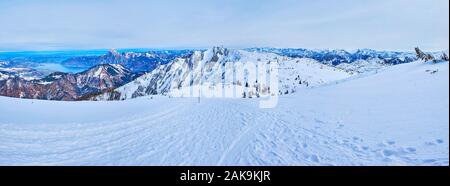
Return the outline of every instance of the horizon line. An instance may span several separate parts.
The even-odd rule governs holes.
[[[327,51],[325,50],[331,51],[342,50],[351,53],[353,53],[359,50],[373,50],[379,52],[391,52],[414,53],[414,46],[410,50],[398,49],[400,50],[386,49],[376,49],[364,47],[360,48],[353,49],[335,48],[319,48],[297,47],[285,47],[263,46],[236,47],[228,47],[220,45],[214,45],[209,47],[124,47],[116,48],[118,47],[100,48],[77,48],[55,49],[36,49],[38,50],[30,49],[0,49],[0,53],[31,53],[35,52],[38,53],[43,52],[41,53],[48,52],[59,52],[82,51],[107,51],[113,49],[119,51],[128,50],[131,52],[137,52],[135,50],[144,50],[139,52],[153,51],[162,50],[207,50],[214,47],[221,47],[231,49],[241,50],[246,49],[252,49],[257,48],[262,49],[266,48],[277,49],[301,49],[310,50]],[[438,50],[429,50],[429,52],[444,52],[449,50],[447,49],[442,49]]]

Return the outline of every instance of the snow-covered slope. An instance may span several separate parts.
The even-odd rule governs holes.
[[[0,80],[4,80],[9,78],[18,77],[22,78],[26,80],[33,80],[38,79],[41,77],[45,76],[45,73],[29,68],[14,67],[10,68],[4,68],[0,66],[0,77],[2,73],[3,75],[3,79],[0,79]]]
[[[315,86],[342,79],[349,77],[351,74],[345,71],[337,68],[322,64],[312,59],[302,58],[292,58],[269,53],[250,52],[242,50],[233,50],[219,47],[215,47],[206,51],[197,51],[188,57],[178,58],[169,64],[160,66],[151,72],[146,74],[127,84],[112,91],[111,91],[92,99],[99,100],[129,99],[147,95],[153,95],[160,94],[167,95],[174,92],[179,92],[197,86],[209,86],[209,88],[217,86],[223,86],[223,92],[229,92],[233,85],[237,85],[236,97],[255,97],[265,94],[286,94],[295,92],[298,87],[308,87]],[[270,83],[268,78],[273,70],[277,70],[278,92],[274,92],[270,93]],[[256,67],[253,71],[255,76],[259,72],[265,73],[266,80],[262,80],[245,73],[243,67],[252,66]],[[270,63],[276,63],[276,69],[271,69]],[[230,64],[234,64],[234,67],[226,68]],[[242,64],[238,67],[236,64]]]
[[[163,96],[144,97],[118,102],[57,102],[0,97],[0,165],[188,165],[449,165],[449,62],[435,64],[419,62],[414,62],[390,67],[371,75],[366,75],[311,89],[304,89],[294,94],[280,96],[278,106],[272,109],[258,109],[259,99],[230,99],[218,98],[202,99],[200,103],[194,98],[171,98]]]
[[[359,60],[352,63],[341,63],[338,65],[336,65],[336,68],[341,69],[347,71],[351,73],[357,73],[355,74],[363,73],[367,73],[379,70],[382,70],[383,68],[391,66],[391,64],[386,63],[382,60],[378,59],[371,59],[367,60]]]

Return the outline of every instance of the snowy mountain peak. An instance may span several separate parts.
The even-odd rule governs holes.
[[[211,49],[209,50],[211,50],[213,54],[218,55],[228,55],[228,53],[229,49],[225,48],[220,46],[220,47],[218,46],[216,46]]]
[[[241,50],[229,49],[221,47],[214,47],[204,51],[196,51],[190,56],[178,58],[166,65],[161,65],[154,70],[121,87],[97,97],[96,100],[122,99],[126,99],[149,95],[154,95],[159,94],[168,95],[178,91],[190,91],[186,90],[196,86],[208,86],[211,88],[218,86],[224,86],[224,91],[228,91],[227,88],[235,90],[233,86],[237,86],[238,91],[235,95],[238,97],[256,97],[260,95],[288,94],[295,92],[297,88],[316,86],[329,82],[349,77],[351,74],[347,72],[331,66],[325,65],[311,59],[306,59],[292,58],[269,53],[258,53]],[[265,65],[272,63],[276,61],[278,68],[274,69],[267,69],[264,76],[267,77],[275,70],[279,71],[278,76],[279,85],[277,89],[271,88],[280,92],[271,92],[268,80],[260,79],[250,76],[258,73],[255,72],[239,74],[243,67],[234,67],[230,69],[225,69],[226,63],[245,65],[255,65],[255,67],[263,69]]]
[[[119,57],[117,56],[121,56],[121,55],[116,49],[112,48],[108,51],[107,55]]]
[[[372,49],[359,49],[353,54],[371,54],[376,53],[378,52]]]
[[[213,62],[218,62],[220,58],[224,57],[229,55],[232,50],[233,52],[233,50],[222,47],[213,47],[205,51],[195,51],[191,57],[190,61],[194,61]]]
[[[87,74],[88,74],[94,77],[99,77],[99,78],[103,77],[112,76],[122,75],[131,73],[130,71],[121,65],[119,64],[103,64],[96,66],[88,70],[87,69]]]

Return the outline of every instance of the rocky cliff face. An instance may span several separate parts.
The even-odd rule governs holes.
[[[15,97],[22,98],[28,98],[39,99],[44,91],[45,86],[36,84],[31,81],[28,81],[18,77],[14,76],[14,77],[10,78],[0,81],[0,95],[5,96]]]
[[[103,65],[99,65],[80,73],[73,74],[57,72],[53,73],[42,79],[28,81],[18,77],[8,78],[0,81],[0,95],[14,97],[35,99],[58,100],[76,100],[88,94],[92,94],[123,85],[133,80],[137,75],[120,65],[111,65],[105,64]]]

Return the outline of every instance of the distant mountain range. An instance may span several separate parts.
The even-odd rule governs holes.
[[[120,86],[131,81],[139,75],[134,73],[120,65],[114,64],[104,64],[102,65],[98,65],[88,70],[74,74],[58,72],[53,73],[41,79],[31,80],[26,80],[16,76],[12,76],[1,81],[0,82],[0,95],[13,97],[35,99],[58,100],[64,100],[68,101],[73,100],[77,100],[86,95],[112,88]]]
[[[23,98],[55,100],[117,100],[134,98],[140,96],[161,94],[166,95],[195,86],[200,86],[199,82],[206,83],[213,87],[219,84],[241,86],[242,90],[238,94],[243,97],[252,97],[267,94],[286,94],[295,92],[298,88],[316,86],[349,77],[355,74],[371,71],[392,65],[411,62],[417,60],[415,53],[378,51],[367,49],[358,50],[352,53],[344,50],[319,50],[264,48],[250,48],[239,50],[216,47],[206,50],[159,50],[144,52],[119,52],[113,49],[102,55],[73,56],[61,61],[60,64],[67,67],[82,68],[90,69],[77,73],[52,72],[48,75],[32,68],[18,68],[13,65],[20,62],[21,57],[13,57],[11,61],[3,59],[0,63],[0,95]],[[246,77],[242,80],[227,80],[222,77],[235,72],[222,69],[225,64],[238,62],[245,63],[250,62],[277,63],[280,68],[278,92],[271,92],[267,82],[251,81]],[[207,68],[201,73],[194,70],[199,61],[206,64]],[[31,57],[27,57],[26,63],[34,63]],[[44,56],[39,56],[39,62],[45,61]],[[193,79],[186,79],[186,74],[192,75]],[[183,65],[190,67],[185,69]]]
[[[291,57],[300,58],[309,58],[314,59],[322,63],[327,64],[334,65],[338,65],[342,63],[352,63],[363,60],[373,60],[375,59],[380,60],[384,63],[393,65],[415,61],[416,59],[415,53],[411,52],[403,52],[383,51],[379,51],[368,49],[360,49],[352,53],[345,50],[338,49],[332,50],[316,50],[302,49],[280,48],[250,48],[246,51],[265,52],[274,53],[280,55]]]
[[[191,55],[178,58],[168,64],[160,66],[151,72],[146,74],[127,84],[113,90],[109,90],[102,94],[89,99],[94,100],[118,100],[129,99],[149,95],[172,95],[181,92],[190,92],[191,87],[207,86],[209,88],[216,88],[220,86],[224,92],[232,92],[237,94],[233,96],[247,98],[258,97],[262,95],[287,94],[295,92],[298,87],[307,87],[320,85],[329,82],[349,77],[351,73],[335,67],[322,64],[313,59],[301,58],[292,58],[271,53],[255,52],[251,52],[243,50],[236,50],[219,47],[214,47],[205,51],[196,51]],[[239,63],[243,64],[259,62],[263,65],[273,63],[277,63],[277,69],[266,68],[265,74],[278,69],[278,76],[279,86],[275,88],[270,86],[268,80],[252,79],[246,73],[238,74],[239,67],[225,69],[227,62],[232,64]],[[201,64],[204,68],[197,68]],[[234,73],[236,78],[232,78]],[[262,68],[260,65],[256,68]],[[242,78],[238,78],[241,74]]]
[[[146,72],[150,71],[154,69],[160,65],[166,64],[178,57],[182,57],[190,54],[194,51],[190,50],[162,50],[143,52],[125,52],[121,53],[114,49],[112,49],[105,54],[100,56],[86,56],[74,57],[64,60],[61,64],[68,67],[73,67],[77,68],[84,67],[90,67],[101,64],[119,64],[125,67],[134,72]]]

